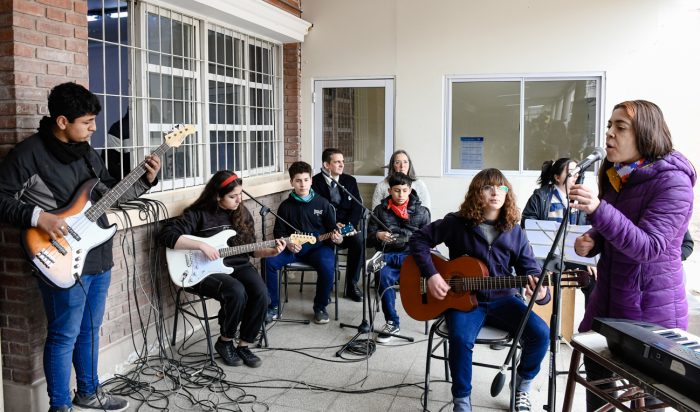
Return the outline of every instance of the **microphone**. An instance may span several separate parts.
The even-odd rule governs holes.
[[[578,163],[576,167],[568,173],[568,177],[570,177],[585,170],[591,165],[596,162],[602,159],[606,156],[606,151],[600,147],[596,147],[591,154],[579,163]]]

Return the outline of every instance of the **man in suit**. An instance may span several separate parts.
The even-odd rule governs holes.
[[[315,193],[327,199],[336,208],[336,221],[339,228],[351,223],[356,229],[360,229],[359,224],[364,209],[337,185],[339,184],[346,188],[355,198],[360,199],[360,195],[356,179],[352,176],[344,173],[344,156],[340,150],[333,148],[324,149],[322,156],[323,168],[329,176],[319,173],[314,175],[312,181],[312,188]],[[361,252],[364,247],[361,236],[346,236],[338,247],[342,249],[348,248],[348,254],[346,271],[345,296],[357,302],[362,301],[362,292],[358,286],[360,271]]]

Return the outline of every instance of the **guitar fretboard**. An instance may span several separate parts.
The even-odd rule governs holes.
[[[494,289],[522,288],[528,286],[528,276],[500,276],[498,277],[453,277],[446,280],[454,292]],[[544,287],[550,284],[550,276],[546,274],[543,283]]]
[[[223,258],[240,254],[248,253],[254,251],[265,248],[275,247],[276,243],[276,239],[272,239],[274,240],[264,241],[256,243],[243,245],[224,248],[218,250],[221,257]],[[285,238],[281,238],[280,240],[284,240],[286,242],[290,242],[290,237]]]
[[[110,190],[97,202],[85,212],[85,215],[90,221],[95,222],[98,218],[104,214],[106,210],[115,204],[127,190],[135,184],[138,179],[146,173],[145,164],[145,158],[127,175],[116,185]],[[162,156],[171,146],[166,142],[150,153],[157,155],[162,158]]]

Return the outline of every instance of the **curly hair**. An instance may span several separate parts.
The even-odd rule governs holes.
[[[203,210],[211,213],[215,213],[219,207],[218,200],[243,184],[243,179],[239,177],[229,182],[225,182],[236,173],[231,171],[223,170],[216,172],[205,186],[200,195],[185,211],[192,210]],[[232,246],[237,245],[251,243],[255,241],[253,222],[252,216],[242,203],[236,210],[230,211],[231,223],[237,232],[237,234],[234,238]]]
[[[471,226],[477,226],[481,224],[486,220],[485,215],[486,203],[482,195],[483,187],[488,185],[497,186],[507,186],[508,188],[504,203],[501,209],[495,225],[496,229],[502,232],[512,229],[518,222],[520,218],[520,214],[510,182],[506,178],[499,169],[492,168],[481,170],[472,180],[467,193],[457,213],[460,216],[470,222]]]

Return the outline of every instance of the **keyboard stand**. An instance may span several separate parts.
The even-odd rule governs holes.
[[[661,407],[671,407],[681,412],[687,412],[700,411],[700,404],[631,366],[609,351],[605,337],[595,332],[588,332],[575,335],[571,342],[573,349],[562,412],[570,412],[573,404],[575,384],[578,383],[607,401],[610,406],[608,409],[617,408],[623,411],[635,412],[657,410]],[[578,372],[582,355],[587,357],[614,373],[610,379],[589,382]],[[647,407],[638,404],[634,410],[624,403],[633,400],[643,403],[643,399],[650,396],[662,400],[665,405],[655,405]],[[614,382],[618,385],[615,389],[617,393],[600,389],[598,385]],[[605,407],[599,410],[607,410]]]

